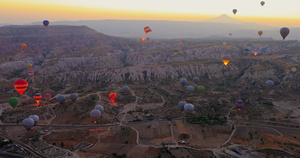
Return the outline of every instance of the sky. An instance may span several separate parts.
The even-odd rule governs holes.
[[[274,26],[300,27],[300,0],[265,0],[265,6],[260,5],[261,0],[146,0],[63,0],[0,0],[0,24],[28,24],[35,22],[42,21],[46,19],[50,21],[59,21],[92,20],[114,19],[129,20],[160,20],[183,21],[198,21],[211,18],[216,17],[222,14],[226,14],[233,18],[247,22],[252,22]],[[232,10],[237,9],[238,11],[236,15],[233,15]]]

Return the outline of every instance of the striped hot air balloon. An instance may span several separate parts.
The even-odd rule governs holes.
[[[14,84],[15,89],[22,95],[26,90],[28,87],[28,82],[27,81],[23,79],[18,79],[20,80],[17,80]]]
[[[239,110],[244,107],[244,102],[241,100],[237,100],[235,103],[236,106],[238,110]]]
[[[109,98],[110,98],[112,102],[114,102],[117,96],[118,95],[114,92],[113,92],[109,94]]]

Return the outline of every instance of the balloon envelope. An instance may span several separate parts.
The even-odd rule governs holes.
[[[233,9],[232,11],[234,14],[235,15],[237,13],[237,9]]]
[[[189,92],[194,92],[194,87],[192,86],[187,86],[186,90]]]
[[[261,6],[264,6],[265,2],[263,1],[260,2]]]
[[[185,101],[181,101],[178,103],[178,107],[179,106],[181,110],[184,110],[184,105],[187,104]]]
[[[33,76],[34,74],[34,72],[33,71],[29,71],[28,74],[29,76]]]
[[[58,96],[57,99],[61,105],[62,104],[64,103],[66,99],[65,96],[61,95],[62,96]]]
[[[91,111],[90,114],[91,118],[95,120],[99,118],[100,118],[101,114],[102,113],[98,110],[95,109]]]
[[[235,104],[239,111],[244,105],[244,102],[241,100],[237,100]]]
[[[150,31],[152,31],[150,27],[149,26],[145,26],[147,27],[144,27],[144,30],[147,35]]]
[[[230,61],[230,56],[229,55],[225,55],[222,60],[225,66],[227,66]]]
[[[184,111],[190,113],[194,110],[194,106],[191,104],[185,104],[184,107]]]
[[[123,86],[122,89],[124,94],[128,94],[130,92],[130,88],[127,86]]]
[[[289,30],[287,27],[284,27],[280,29],[280,33],[283,39],[284,40],[288,35],[290,31]]]
[[[24,42],[23,44],[22,42],[21,47],[24,51],[25,50],[27,46]]]
[[[34,120],[31,118],[27,118],[23,120],[22,123],[25,128],[29,131],[34,125]]]
[[[50,101],[51,97],[51,94],[48,93],[44,95],[44,97],[46,101]]]
[[[296,69],[298,68],[295,67],[291,68],[292,73],[293,72],[296,72],[298,70]]]
[[[72,93],[71,95],[70,93],[70,99],[73,101],[71,102],[75,102],[76,101],[78,96],[77,95],[77,94]]]
[[[34,126],[36,126],[38,124],[39,118],[37,115],[31,115],[28,117],[34,120]]]
[[[109,98],[110,98],[112,102],[114,102],[117,96],[118,95],[114,92],[113,92],[109,94]]]
[[[227,46],[227,42],[223,42],[223,46]]]
[[[15,89],[22,95],[26,90],[28,86],[28,82],[27,81],[23,79],[18,79],[20,80],[17,80],[14,84]]]
[[[33,66],[31,65],[33,64],[29,63],[25,65],[27,66],[26,67],[29,69]]]
[[[274,82],[271,80],[267,80],[266,83],[267,87],[270,88],[274,85]]]
[[[43,23],[43,24],[46,28],[49,24],[49,21],[48,20],[44,20]]]
[[[254,50],[253,52],[255,56],[258,54],[258,50]]]
[[[143,42],[145,39],[145,37],[142,37]]]
[[[183,87],[187,82],[186,78],[180,78],[180,82]]]
[[[199,81],[200,80],[199,77],[195,77],[194,76],[193,81],[196,85]]]
[[[263,33],[263,31],[258,31],[258,34],[260,37]]]
[[[205,89],[204,86],[198,86],[197,88],[198,92],[203,93]]]
[[[97,110],[99,110],[102,114],[104,111],[104,107],[100,105],[97,105],[93,108]]]
[[[12,98],[9,98],[8,102],[14,109],[16,107],[19,102],[19,98],[15,97],[10,97]]]
[[[35,93],[33,97],[37,103],[39,103],[42,97],[43,96],[39,93],[36,93],[36,95]]]

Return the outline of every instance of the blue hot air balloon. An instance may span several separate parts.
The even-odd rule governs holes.
[[[43,24],[46,28],[49,24],[49,21],[48,20],[44,20],[43,23]]]

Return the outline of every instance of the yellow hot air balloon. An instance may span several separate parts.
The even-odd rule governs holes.
[[[223,46],[227,46],[227,42],[223,42]]]
[[[142,37],[143,42],[145,39],[145,37]]]
[[[29,63],[25,66],[29,69],[33,66],[31,65],[33,64]]]
[[[296,69],[298,68],[294,67],[290,69],[292,70],[291,71],[294,73],[298,70]]]
[[[225,66],[227,66],[230,61],[230,57],[231,56],[225,55],[222,60]]]

